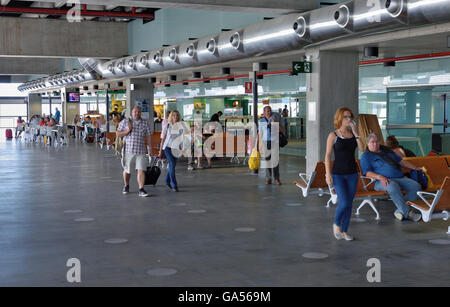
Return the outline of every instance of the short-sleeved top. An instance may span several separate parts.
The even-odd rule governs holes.
[[[148,122],[142,119],[136,121],[132,121],[132,130],[130,134],[125,137],[125,143],[126,143],[125,147],[126,153],[140,155],[145,155],[147,152],[145,142],[145,137],[151,134],[150,128]],[[128,129],[128,119],[123,119],[120,123],[117,131],[124,131]]]
[[[168,125],[169,123],[168,124],[168,119],[164,119],[162,122],[162,126],[161,139],[162,139],[167,132]]]
[[[275,120],[275,121],[279,123],[279,125],[285,129],[286,129],[286,119],[284,118],[282,118],[281,114],[277,112],[273,112],[271,118]]]
[[[189,128],[185,122],[179,122],[174,125],[168,124],[165,134],[161,136],[163,137],[166,136],[166,138],[162,149],[165,150],[167,146],[168,147],[174,149],[179,149],[179,147],[184,145],[184,135],[188,133],[189,132]]]
[[[332,174],[339,175],[345,175],[357,173],[357,167],[355,157],[355,151],[357,147],[357,142],[355,137],[347,138],[342,138],[338,136],[335,131],[336,138],[333,146],[335,159],[333,165]]]
[[[57,111],[56,112],[54,118],[58,123],[60,120],[60,115],[61,117],[60,112],[59,110]]]
[[[259,128],[262,134],[262,140],[267,142],[268,141],[272,141],[271,138],[272,121],[280,123],[279,122],[277,118],[277,117],[272,114],[268,121],[266,117],[261,118],[260,122],[259,123]]]
[[[370,171],[383,176],[387,178],[401,178],[404,176],[401,168],[396,168],[392,166],[378,155],[371,153],[366,152],[362,155],[360,163],[363,174],[366,175]],[[399,163],[403,160],[393,152],[389,152],[388,154],[391,159],[398,163]]]

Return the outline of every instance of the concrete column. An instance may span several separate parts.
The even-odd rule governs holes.
[[[37,115],[41,116],[42,114],[42,97],[38,94],[29,94],[28,97],[28,119],[30,119],[32,115]]]
[[[61,91],[61,95],[62,113],[62,117],[65,124],[71,125],[76,115],[79,114],[80,110],[80,104],[78,103],[68,103],[67,94],[67,88],[62,88]]]
[[[312,48],[306,51],[306,55],[310,57],[313,63],[313,73],[307,75],[307,139],[307,155],[306,157],[307,173],[314,171],[316,163],[325,159],[326,145],[326,140],[330,132],[334,130],[334,116],[337,109],[344,106],[350,108],[354,113],[356,118],[358,114],[358,91],[359,81],[358,54],[351,52],[321,51],[317,48]]]
[[[125,83],[126,83],[126,94],[127,98],[126,115],[129,119],[131,116],[131,111],[133,107],[140,104],[144,99],[148,105],[148,109],[143,111],[142,117],[147,120],[149,120],[150,126],[153,133],[154,127],[154,118],[153,114],[154,110],[154,85],[147,79],[138,78],[134,79],[127,79]]]

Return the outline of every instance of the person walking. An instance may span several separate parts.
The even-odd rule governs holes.
[[[142,113],[140,107],[136,106],[132,109],[132,119],[123,119],[120,123],[117,130],[116,135],[117,138],[125,137],[125,147],[123,171],[123,177],[124,181],[123,194],[129,194],[129,180],[130,182],[132,164],[134,163],[137,171],[137,179],[139,186],[139,197],[147,197],[150,195],[144,189],[145,179],[145,175],[148,165],[148,159],[146,153],[151,154],[151,131],[148,122],[141,118]]]
[[[279,132],[284,134],[285,132],[283,127],[278,120],[274,115],[270,106],[264,106],[263,116],[260,121],[259,128],[260,126],[259,135],[259,139],[263,141],[260,142],[260,147],[268,150],[263,156],[268,163],[272,164],[273,158],[271,154],[272,145],[280,146],[277,140],[271,140],[272,128],[272,123],[279,123]],[[279,164],[278,162],[279,158],[277,158],[277,166],[269,167],[274,165],[269,165],[266,169],[266,184],[272,184],[272,172],[274,179],[276,185],[281,185],[279,170]],[[276,135],[276,136],[278,140],[278,135]],[[267,146],[261,146],[262,144]]]
[[[185,128],[186,124],[181,121],[181,116],[179,112],[175,110],[170,113],[168,119],[168,125],[161,136],[161,143],[159,155],[161,159],[163,155],[163,151],[169,165],[168,167],[168,171],[165,182],[169,189],[175,192],[179,192],[178,185],[176,180],[175,167],[176,169],[177,158],[179,157],[182,150],[180,148],[183,144],[182,138],[185,134],[189,132],[189,127]]]
[[[56,124],[59,124],[61,116],[61,114],[58,108],[56,108],[56,110],[54,118],[56,122]]]
[[[335,130],[330,133],[327,139],[325,162],[326,172],[326,181],[328,185],[334,186],[338,199],[338,206],[336,210],[333,227],[333,232],[336,239],[344,239],[351,242],[354,239],[348,232],[352,210],[352,205],[358,182],[358,175],[357,166],[355,158],[355,149],[357,148],[364,153],[364,145],[360,139],[354,118],[354,113],[349,109],[344,107],[337,110],[334,117],[334,124]],[[335,159],[331,169],[331,155],[333,151]]]

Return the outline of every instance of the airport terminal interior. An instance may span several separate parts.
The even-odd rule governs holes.
[[[79,0],[0,0],[0,286],[237,287],[376,286],[450,286],[450,0],[327,0],[201,0]],[[331,146],[336,153],[349,138],[362,148],[350,157],[357,183],[347,232],[337,232],[334,226],[345,202],[334,176],[337,169],[348,169],[340,153],[333,156],[333,184],[328,181],[327,139],[332,132],[341,133],[347,118],[350,138],[336,135]],[[416,183],[419,189],[412,193],[402,185],[399,194],[410,215],[399,213],[398,198],[392,191],[380,191],[384,175],[369,178],[378,166],[367,167],[367,157],[377,157]],[[374,140],[384,146],[378,155],[371,147]],[[175,132],[177,116],[186,129]],[[124,182],[124,168],[131,172],[128,186]],[[343,111],[336,127],[336,117],[343,106],[353,112]],[[264,144],[269,144],[270,157],[264,156]],[[146,177],[143,190],[140,175]]]

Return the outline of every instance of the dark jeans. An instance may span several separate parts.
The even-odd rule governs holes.
[[[350,222],[352,211],[352,206],[355,193],[357,188],[358,178],[358,173],[346,175],[332,175],[333,183],[338,199],[338,206],[336,210],[334,224],[340,227],[342,232],[347,232]]]
[[[72,136],[75,137],[76,133],[75,135],[76,126],[74,126],[68,125],[68,129],[69,127],[72,131]]]
[[[279,165],[280,164],[276,164],[278,165],[272,168],[266,168],[266,180],[271,180],[272,178],[272,172],[273,174],[274,180],[280,180]],[[267,141],[267,150],[271,151],[272,143],[271,141]],[[265,158],[266,161],[270,161],[272,157],[270,154],[269,156]]]
[[[173,156],[171,147],[166,147],[164,150],[165,155],[167,160],[169,164],[168,171],[165,182],[166,184],[171,186],[172,188],[176,188],[177,184],[175,170],[177,159],[177,158]]]

